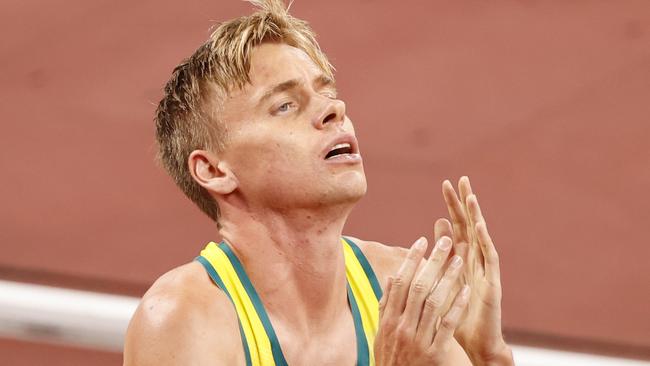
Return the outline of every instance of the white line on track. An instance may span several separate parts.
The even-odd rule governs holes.
[[[118,352],[122,351],[124,336],[129,321],[139,302],[138,298],[14,282],[0,280],[0,336],[26,340],[50,342]],[[530,347],[512,345],[516,365],[521,366],[650,366],[650,362]]]

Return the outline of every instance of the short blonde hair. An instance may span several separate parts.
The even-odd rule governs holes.
[[[220,151],[226,147],[227,130],[215,111],[214,104],[235,88],[242,89],[249,81],[250,57],[253,47],[265,42],[279,42],[303,50],[328,77],[333,78],[333,68],[315,40],[315,35],[307,22],[288,15],[288,9],[282,0],[249,0],[260,9],[248,16],[243,16],[220,24],[205,42],[189,57],[176,66],[164,89],[164,95],[156,110],[156,139],[159,147],[158,159],[182,191],[205,213],[218,224],[219,208],[213,197],[193,179],[189,172],[188,159],[191,152],[198,149],[207,149]]]

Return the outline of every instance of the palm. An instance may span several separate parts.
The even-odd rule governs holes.
[[[458,286],[468,284],[472,290],[471,295],[464,319],[456,331],[455,336],[463,348],[469,353],[481,358],[488,357],[500,347],[503,342],[501,330],[501,288],[499,274],[498,257],[496,251],[489,235],[476,198],[472,193],[468,178],[463,177],[459,183],[460,200],[448,180],[443,185],[443,194],[448,207],[452,223],[443,219],[437,221],[435,226],[436,236],[449,235],[453,237],[455,252],[465,259],[465,269]]]
[[[495,334],[501,335],[500,313],[501,291],[500,287],[492,286],[485,276],[485,270],[483,266],[479,264],[482,257],[478,248],[478,243],[473,243],[470,247],[465,257],[466,263],[465,270],[461,277],[461,284],[465,284],[469,285],[472,291],[469,303],[466,311],[465,318],[457,329],[455,335],[461,345],[466,345],[475,349],[474,344],[485,344],[480,347],[482,353],[491,347],[480,340],[494,339]]]

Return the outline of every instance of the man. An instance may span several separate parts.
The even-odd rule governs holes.
[[[238,18],[220,25],[202,47],[175,69],[158,109],[156,119],[161,161],[181,189],[216,222],[223,244],[209,243],[196,260],[173,270],[159,278],[145,295],[128,328],[124,356],[124,365],[470,365],[512,365],[512,355],[501,334],[498,259],[467,177],[459,182],[460,200],[449,181],[442,186],[453,224],[441,218],[433,227],[436,244],[428,260],[422,259],[429,243],[422,237],[408,250],[340,235],[354,204],[366,193],[366,182],[359,147],[343,102],[337,98],[331,66],[320,50],[307,23],[289,16],[281,0],[254,1],[261,9],[250,16]]]

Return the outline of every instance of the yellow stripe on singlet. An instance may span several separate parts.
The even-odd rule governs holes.
[[[271,343],[260,318],[254,306],[232,264],[227,255],[214,242],[210,242],[205,249],[201,251],[201,256],[207,259],[218,274],[235,307],[243,331],[250,355],[250,358],[253,366],[260,366],[275,365],[271,347]]]
[[[212,279],[229,297],[233,303],[239,319],[247,365],[254,366],[287,366],[280,347],[279,342],[264,308],[241,264],[230,248],[225,243],[219,244],[210,242],[196,259],[203,264]],[[358,366],[374,365],[373,345],[378,326],[378,302],[381,295],[381,289],[373,271],[363,253],[351,240],[342,238],[346,270],[346,276],[351,295],[355,299],[349,299],[353,315],[358,314],[361,326],[355,320],[355,328],[357,335]]]
[[[345,239],[341,239],[343,243],[346,266],[346,276],[358,305],[369,350],[369,361],[371,366],[375,364],[373,348],[374,342],[378,327],[378,299],[364,268],[360,263],[351,246]]]

